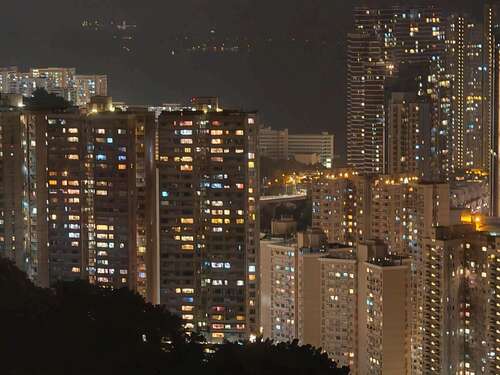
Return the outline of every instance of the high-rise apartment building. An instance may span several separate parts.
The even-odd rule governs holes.
[[[482,24],[474,22],[466,19],[465,30],[464,74],[464,160],[465,168],[475,168],[484,170],[488,170],[488,160],[484,160],[484,154],[483,149],[489,147],[484,142],[484,134],[488,128],[486,124],[486,117],[484,113],[483,102],[487,99],[484,97],[485,77],[484,51],[485,45],[483,42]]]
[[[424,64],[440,59],[444,52],[444,21],[438,8],[430,6],[413,7],[401,6],[382,9],[356,8],[354,12],[354,31],[348,35],[347,60],[347,157],[348,165],[361,174],[383,173],[385,162],[386,115],[384,107],[384,93],[387,79],[397,77],[402,66],[408,64]]]
[[[416,176],[398,176],[382,175],[378,177],[368,178],[363,176],[351,175],[342,172],[337,175],[328,175],[312,183],[312,227],[324,231],[330,243],[340,243],[352,245],[363,240],[376,239],[386,243],[390,252],[408,256],[416,247],[418,237],[423,229],[420,225],[431,225],[438,223],[445,224],[444,217],[449,218],[450,212],[450,186],[446,184],[437,184],[421,182]],[[466,202],[462,199],[454,199],[461,209]]]
[[[387,244],[389,250],[393,253],[403,254],[407,255],[409,251],[410,243],[416,236],[414,232],[415,224],[415,199],[416,187],[418,180],[414,177],[406,177],[396,178],[389,176],[380,176],[380,178],[374,179],[371,185],[371,194],[370,227],[371,239],[379,240]]]
[[[500,146],[500,106],[499,102],[500,94],[500,31],[496,29],[496,33],[492,28],[489,42],[492,42],[491,59],[491,64],[487,67],[493,71],[490,74],[491,81],[488,81],[491,88],[489,95],[491,103],[491,121],[489,139],[490,150],[489,155],[490,167],[489,171],[490,181],[490,207],[492,216],[500,216],[500,168],[499,164]],[[493,12],[490,8],[491,14]]]
[[[71,91],[71,99],[75,105],[79,106],[83,106],[90,102],[91,98],[95,96],[108,96],[107,83],[107,75],[74,75],[74,85]]]
[[[362,176],[358,176],[340,172],[336,175],[329,175],[313,183],[312,191],[312,202],[313,207],[312,218],[312,227],[324,231],[327,237],[329,242],[348,244],[352,245],[361,240],[370,238],[371,182],[369,178]]]
[[[383,172],[384,138],[384,81],[387,73],[382,42],[370,34],[357,32],[348,35],[347,60],[347,159],[348,165],[361,174],[379,173]]]
[[[494,96],[495,98],[496,84],[495,77],[497,74],[496,54],[497,35],[499,28],[500,14],[500,10],[497,4],[493,1],[487,1],[484,7],[483,20],[483,41],[484,45],[483,52],[483,72],[485,72],[483,76],[483,129],[483,159],[487,168],[491,173],[495,147],[494,143],[494,130],[496,126],[494,118],[495,105]]]
[[[32,68],[27,72],[22,72],[16,67],[8,67],[4,68],[0,68],[0,92],[6,94],[20,94],[29,98],[37,88],[43,88],[48,92],[60,96],[78,106],[82,107],[89,103],[93,96],[107,96],[107,75],[84,75],[76,74],[76,68],[70,68],[53,67],[45,68]]]
[[[387,255],[387,248],[381,242],[368,241],[355,247],[331,246],[321,249],[301,248],[298,261],[299,338],[302,343],[320,347],[342,365],[350,366],[350,373],[358,375],[379,374],[409,374],[410,347],[409,324],[410,315],[409,306],[410,274],[409,262],[405,259]]]
[[[470,16],[462,14],[454,14],[449,17],[446,32],[446,63],[451,85],[451,94],[452,109],[450,142],[451,146],[451,167],[455,173],[466,168],[476,168],[488,170],[489,165],[483,149],[488,149],[490,127],[488,124],[490,115],[487,113],[490,111],[488,101],[491,96],[488,92],[489,85],[488,80],[488,56],[486,52],[494,35],[483,35],[483,28],[481,24],[474,22]],[[486,23],[493,22],[486,19]],[[492,33],[492,29],[486,33]],[[487,17],[492,16],[487,13]]]
[[[104,287],[129,287],[148,297],[149,281],[145,274],[153,269],[148,256],[155,253],[149,239],[155,239],[154,228],[149,218],[153,209],[153,171],[154,117],[150,113],[108,112],[84,114],[72,108],[64,111],[51,109],[34,111],[6,108],[0,115],[1,142],[2,188],[4,192],[1,204],[0,249],[40,285],[48,286],[59,280],[85,279],[94,284]]]
[[[67,100],[71,100],[71,91],[74,86],[74,77],[76,73],[76,68],[68,68],[50,67],[48,68],[31,68],[29,74],[29,75],[33,82],[33,87],[38,88],[44,88],[47,92],[55,94],[64,98]]]
[[[299,258],[306,256],[324,255],[328,252],[328,248],[325,234],[320,230],[308,230],[304,232],[295,232],[287,235],[274,233],[261,239],[259,254],[260,290],[260,327],[262,336],[277,342],[290,342],[299,337],[299,301],[298,288],[302,273],[298,267]],[[305,309],[316,310],[316,305],[302,306],[302,315]],[[314,322],[306,311],[308,322]],[[302,296],[307,299],[312,295]],[[284,224],[291,224],[287,220]],[[316,291],[311,291],[315,296]],[[306,323],[302,328],[311,323]]]
[[[428,174],[428,169],[430,165],[431,153],[430,149],[431,141],[431,126],[430,103],[426,100],[418,97],[416,90],[410,91],[394,90],[389,95],[387,102],[387,144],[386,142],[387,173],[391,175],[404,174],[422,177]]]
[[[258,209],[259,184],[258,165],[258,135],[259,129],[255,113],[222,110],[214,111],[192,111],[164,112],[159,119],[159,151],[158,172],[160,271],[160,301],[171,311],[181,315],[186,327],[204,334],[208,340],[213,342],[248,338],[258,333],[258,248],[259,244]]]
[[[297,261],[299,257],[298,252],[299,246],[295,238],[284,238],[273,237],[261,239],[260,244],[260,323],[262,336],[277,342],[291,342],[298,337],[298,267]]]
[[[497,374],[500,370],[498,340],[500,340],[498,325],[499,305],[497,291],[499,282],[497,278],[499,265],[498,224],[484,223],[482,218],[472,216],[474,226],[468,225],[435,228],[430,236],[423,241],[422,253],[423,291],[423,313],[419,322],[422,333],[422,363],[413,370],[417,374],[440,373]]]

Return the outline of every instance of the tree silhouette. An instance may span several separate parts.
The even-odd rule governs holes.
[[[101,375],[118,374],[122,375],[195,374],[235,374],[244,375],[285,373],[315,375],[348,373],[346,369],[337,369],[336,364],[320,351],[309,346],[299,346],[296,342],[276,345],[269,341],[259,341],[255,343],[227,343],[217,346],[214,354],[205,354],[206,345],[200,342],[197,336],[187,333],[182,327],[180,318],[166,311],[164,307],[146,303],[142,297],[127,289],[114,290],[95,287],[83,281],[66,282],[60,283],[50,290],[38,288],[10,261],[0,258],[0,352],[2,356],[0,371],[1,375]]]
[[[281,343],[275,344],[270,340],[260,340],[254,343],[247,343],[243,344],[235,343],[226,343],[219,348],[207,364],[206,375],[228,375],[232,374],[245,375],[266,375],[287,374],[306,375],[315,374],[320,375],[333,374],[337,374],[341,375],[350,373],[347,368],[337,368],[337,364],[333,361],[324,353],[319,350],[308,345],[304,346],[299,346],[297,340],[290,343]]]
[[[27,109],[35,111],[48,110],[63,110],[68,108],[72,106],[72,103],[67,101],[62,97],[58,96],[55,94],[49,93],[43,88],[38,88],[33,92],[32,97],[24,97],[24,103]]]

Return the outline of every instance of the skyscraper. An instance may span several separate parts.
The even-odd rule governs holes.
[[[383,173],[385,161],[386,115],[384,108],[384,91],[387,79],[397,76],[402,65],[427,63],[440,58],[444,52],[444,35],[443,20],[439,9],[431,6],[412,7],[396,6],[383,9],[356,8],[354,12],[354,31],[348,35],[347,63],[347,164],[362,174]]]
[[[488,144],[484,144],[484,132],[488,129],[486,124],[483,103],[486,99],[484,96],[484,88],[485,84],[484,79],[485,74],[484,53],[485,44],[483,43],[482,32],[482,24],[466,19],[465,32],[464,75],[464,124],[465,128],[464,141],[464,163],[466,168],[475,168],[484,170],[488,170],[488,160],[484,160],[484,154],[483,150],[488,148]]]
[[[258,169],[258,126],[255,113],[221,110],[165,112],[159,118],[159,160],[158,164],[159,190],[160,302],[172,311],[181,315],[187,328],[203,333],[209,341],[222,341],[226,339],[245,339],[258,333],[258,264],[257,251],[259,242],[258,215],[259,180]]]
[[[432,158],[431,147],[431,133],[432,121],[430,100],[424,96],[419,96],[416,83],[413,88],[395,87],[391,88],[387,95],[387,123],[386,158],[387,164],[386,168],[387,174],[393,175],[404,174],[422,177],[426,177],[430,176],[429,170]]]
[[[360,32],[348,34],[347,71],[347,163],[361,174],[379,173],[383,172],[384,118],[384,83],[386,72],[386,67],[384,59],[384,52],[382,43],[370,34]]]
[[[152,208],[153,164],[154,124],[153,114],[108,112],[84,114],[74,109],[63,110],[51,109],[34,111],[5,108],[0,115],[2,159],[2,187],[5,193],[1,203],[0,248],[6,256],[15,260],[19,267],[41,286],[48,286],[59,280],[85,279],[94,284],[104,287],[128,287],[148,296],[146,274],[147,256],[153,252],[146,238],[155,238],[148,220]]]

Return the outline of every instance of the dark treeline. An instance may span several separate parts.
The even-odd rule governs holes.
[[[18,269],[8,260],[0,259],[0,372],[4,375],[93,375],[108,374],[133,375],[168,374],[244,375],[291,374],[323,375],[348,374],[348,369],[338,369],[335,363],[320,351],[309,346],[299,346],[297,342],[277,344],[267,341],[258,341],[254,343],[227,343],[217,346],[212,354],[206,354],[202,338],[185,332],[178,317],[171,314],[162,307],[146,303],[142,297],[126,289],[116,290],[107,290],[94,287],[83,281],[60,283],[50,290],[38,288]]]

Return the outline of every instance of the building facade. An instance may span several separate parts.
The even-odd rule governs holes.
[[[428,64],[444,55],[444,20],[439,9],[432,6],[413,7],[409,6],[395,6],[389,8],[377,9],[362,7],[354,9],[354,31],[348,35],[347,60],[347,164],[361,174],[383,173],[385,163],[386,115],[384,107],[384,96],[387,80],[398,76],[403,65]]]
[[[165,112],[160,116],[158,133],[159,149],[158,174],[160,271],[160,302],[173,312],[181,315],[187,328],[198,331],[206,335],[207,340],[214,342],[226,340],[246,339],[258,334],[258,248],[259,244],[258,215],[259,182],[258,167],[258,126],[255,113],[232,111],[187,111],[183,112]]]
[[[36,89],[43,88],[48,92],[60,96],[78,106],[84,106],[89,103],[93,96],[108,96],[107,75],[83,75],[77,74],[75,68],[62,68],[58,67],[40,68],[32,68],[27,72],[22,72],[16,67],[0,68],[0,92],[6,94],[20,94],[24,96],[30,97]]]
[[[312,218],[312,227],[316,229],[321,229],[326,235],[329,242],[336,243],[342,243],[352,245],[361,240],[370,238],[371,181],[369,178],[361,176],[351,175],[342,172],[335,175],[330,175],[315,181],[312,187],[312,203],[313,207]]]
[[[341,365],[349,366],[351,374],[410,374],[410,338],[409,321],[411,313],[409,309],[410,273],[409,262],[403,258],[388,256],[386,245],[375,241],[358,243],[355,247],[332,245],[317,250],[304,248],[300,251],[298,263],[299,338],[302,343],[320,347],[324,350]]]
[[[128,287],[148,297],[147,272],[151,271],[148,255],[153,253],[147,238],[155,238],[152,227],[147,220],[154,205],[151,201],[153,184],[153,159],[149,152],[154,141],[154,120],[152,114],[113,113],[109,112],[86,114],[73,110],[64,111],[42,110],[38,111],[10,110],[0,113],[2,148],[2,187],[5,193],[0,210],[2,235],[0,247],[5,255],[13,260],[38,284],[47,287],[60,280],[86,279],[93,284],[111,288]]]
[[[290,134],[288,129],[280,130],[275,130],[269,127],[261,127],[259,135],[259,146],[261,155],[276,160],[284,160],[293,159],[300,160],[312,155],[316,156],[321,164],[326,168],[332,168],[335,155],[334,135],[324,132],[317,134]]]
[[[491,225],[480,219],[479,223],[474,219],[475,225],[461,225],[435,228],[429,238],[425,239],[422,250],[423,262],[424,314],[421,321],[422,337],[422,354],[423,360],[420,367],[415,368],[414,374],[442,373],[495,374],[500,370],[498,343],[499,335],[497,318],[499,306],[497,293],[498,283],[497,275],[499,250],[497,233],[498,223]]]

